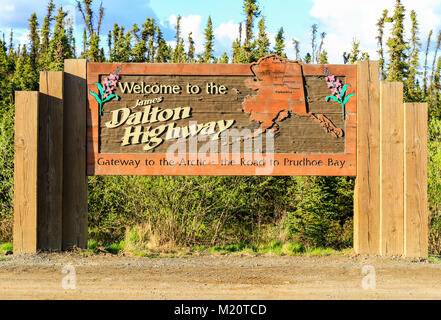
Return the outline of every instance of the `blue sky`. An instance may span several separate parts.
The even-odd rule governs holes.
[[[343,0],[259,0],[260,8],[267,21],[268,32],[272,41],[280,27],[284,28],[285,32],[288,56],[294,59],[294,52],[292,41],[295,37],[300,41],[302,57],[310,50],[310,26],[316,22],[319,26],[319,32],[326,32],[325,49],[328,51],[331,63],[342,63],[342,52],[350,50],[353,39],[360,41],[362,50],[370,53],[372,59],[377,59],[376,50],[376,22],[384,9],[392,10],[396,0],[375,0],[365,1]],[[216,41],[216,54],[219,55],[226,51],[230,54],[232,41],[238,36],[238,24],[244,20],[241,0],[126,0],[102,0],[105,11],[103,30],[104,36],[112,28],[114,21],[130,29],[133,23],[142,24],[147,17],[152,17],[159,21],[167,41],[173,44],[174,30],[177,15],[181,15],[184,35],[193,32],[198,51],[203,50],[203,33],[208,17],[211,16],[214,24]],[[26,30],[29,16],[35,11],[42,22],[47,7],[43,1],[27,0],[0,0],[0,31],[8,33],[13,28],[20,43],[26,43],[27,39]],[[408,15],[412,9],[416,10],[420,24],[422,42],[425,43],[429,29],[433,29],[436,36],[441,26],[441,0],[403,0]],[[80,15],[75,9],[76,0],[55,0],[55,4],[64,6],[75,20],[76,33],[80,42],[83,27]],[[101,43],[105,47],[105,37]],[[100,3],[96,0],[96,6]]]

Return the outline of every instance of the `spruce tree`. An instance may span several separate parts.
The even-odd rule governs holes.
[[[205,47],[201,62],[204,63],[210,63],[212,62],[214,57],[213,53],[214,43],[214,38],[212,22],[211,17],[208,18],[207,26],[205,30],[205,42],[204,47]]]
[[[435,88],[434,79],[435,71],[436,73],[435,67],[437,60],[438,56],[438,52],[440,48],[441,44],[441,32],[440,30],[438,37],[433,60],[432,65],[432,70],[431,74],[429,87],[428,91],[429,97],[429,102],[431,106],[434,106],[434,100],[436,93],[435,91],[434,93]]]
[[[409,71],[408,76],[405,83],[405,97],[407,101],[412,102],[416,102],[420,101],[422,97],[420,89],[418,82],[418,78],[420,74],[419,70],[419,56],[421,43],[418,35],[419,31],[418,23],[417,20],[416,13],[413,9],[411,12],[412,29],[411,30],[411,51],[409,55],[408,66],[409,64]]]
[[[328,61],[328,55],[326,51],[324,50],[322,50],[320,54],[318,63],[321,64],[326,64],[330,63]]]
[[[267,33],[265,29],[265,17],[262,17],[258,25],[259,29],[259,33],[257,41],[257,47],[256,58],[257,60],[268,55],[270,52],[270,41],[268,37]]]
[[[160,63],[164,63],[168,62],[171,58],[171,49],[167,44],[163,37],[162,31],[160,30],[159,26],[156,26],[156,42],[157,50],[155,58],[155,62]]]
[[[141,35],[142,33],[142,41],[144,41],[146,46],[147,46],[147,55],[146,62],[152,62],[155,60],[156,50],[155,46],[156,26],[155,19],[153,18],[147,18],[145,23],[142,25],[143,29]]]
[[[307,64],[311,64],[312,60],[311,54],[309,53],[307,53],[304,59],[304,62]]]
[[[430,47],[431,39],[431,38],[433,34],[433,30],[430,30],[428,37],[427,42],[425,53],[424,73],[423,78],[423,101],[426,101],[427,94],[428,88],[427,78],[428,68],[428,56]]]
[[[228,64],[229,62],[229,58],[226,52],[225,51],[219,60],[218,63],[221,64]]]
[[[44,19],[42,28],[41,33],[41,39],[42,37],[41,46],[41,50],[42,52],[46,52],[48,50],[50,37],[50,26],[51,22],[53,19],[53,11],[55,8],[55,4],[54,6],[53,0],[50,0],[48,5],[47,8],[47,13]]]
[[[119,25],[115,23],[112,33],[113,42],[113,46],[110,52],[110,62],[129,62],[132,55],[132,49],[131,45],[132,35],[130,32],[126,33],[124,27]],[[141,55],[137,57],[141,60],[145,58],[142,57],[143,53],[138,52],[136,53]]]
[[[137,24],[134,24],[131,32],[132,36],[131,38],[135,40],[131,50],[133,55],[131,61],[136,62],[147,62],[147,57],[146,59],[147,51],[147,47],[146,42],[143,37]]]
[[[188,36],[188,41],[189,45],[188,54],[187,52],[188,62],[190,63],[194,63],[195,61],[195,43],[192,36],[192,32],[190,32]]]
[[[53,34],[50,41],[49,46],[49,56],[51,61],[48,66],[48,70],[58,71],[62,71],[64,67],[64,60],[66,59],[73,58],[73,49],[70,45],[67,33],[65,26],[66,25],[65,20],[67,13],[60,7],[57,14],[55,18],[55,24]]]
[[[244,4],[243,4],[246,17],[246,26],[245,41],[245,45],[249,45],[251,42],[253,38],[253,34],[254,20],[260,16],[260,12],[258,7],[257,0],[244,0]]]
[[[30,62],[32,71],[36,79],[37,79],[38,75],[39,67],[39,63],[40,41],[40,37],[38,31],[38,23],[37,16],[34,12],[29,20],[29,28],[30,50]],[[35,84],[32,90],[37,90],[37,80]]]
[[[323,50],[324,42],[326,35],[326,33],[324,32],[322,33],[321,34],[321,39],[320,44],[318,49],[317,58],[317,63],[320,63],[321,58],[322,60]],[[327,53],[324,54],[327,56]]]
[[[184,46],[184,41],[182,37],[181,36],[181,23],[182,17],[178,16],[177,20],[176,31],[176,37],[175,35],[176,45],[174,51],[173,49],[172,58],[172,62],[175,63],[185,63],[186,61],[186,56]]]
[[[387,44],[389,48],[388,52],[389,54],[389,60],[387,81],[394,81],[403,82],[407,75],[408,69],[406,52],[409,48],[404,38],[404,17],[405,9],[400,0],[396,0],[394,14],[391,18],[393,25],[392,34],[390,38],[388,39]]]
[[[293,43],[295,51],[295,60],[300,61],[301,61],[300,54],[300,42],[298,40],[294,39],[293,38]]]
[[[278,55],[284,58],[286,58],[287,57],[285,51],[285,40],[283,27],[281,27],[276,37],[274,50],[273,52]]]
[[[101,2],[98,12],[97,19],[95,17],[95,13],[92,8],[92,4],[93,0],[81,0],[83,2],[77,1],[77,7],[81,14],[85,25],[85,29],[87,33],[85,31],[85,46],[84,44],[85,49],[83,53],[83,57],[88,59],[92,62],[100,62],[104,61],[103,51],[99,48],[100,39],[100,35],[102,22],[104,15],[104,9]],[[95,20],[97,21],[95,26]]]
[[[384,29],[388,14],[388,10],[384,10],[381,18],[380,19],[377,24],[378,30],[378,34],[377,38],[379,50],[377,51],[380,57],[379,61],[380,67],[380,74],[381,80],[386,80],[385,65],[384,50],[383,45],[384,39],[383,41],[384,35]]]

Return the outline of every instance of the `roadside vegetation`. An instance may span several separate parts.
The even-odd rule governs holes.
[[[353,194],[355,179],[350,177],[89,177],[89,251],[94,252],[104,249],[111,253],[132,252],[145,255],[184,250],[191,252],[248,252],[254,254],[329,254],[352,247],[353,221]],[[147,16],[144,25],[122,26],[115,24],[107,39],[100,28],[105,9],[97,6],[97,1],[85,0],[78,1],[78,10],[84,18],[84,39],[74,39],[73,26],[66,13],[51,0],[48,4],[46,16],[41,19],[34,14],[29,19],[29,40],[27,45],[16,46],[13,32],[0,38],[0,243],[12,241],[14,147],[14,90],[38,90],[39,72],[45,70],[63,70],[64,59],[83,58],[96,62],[191,63],[251,63],[270,53],[286,56],[286,41],[283,27],[277,34],[275,47],[271,47],[265,25],[264,12],[260,12],[258,0],[243,0],[243,7],[246,19],[240,26],[246,37],[237,39],[232,45],[232,58],[225,53],[219,57],[215,56],[212,18],[207,21],[204,52],[196,54],[192,35],[182,35],[179,17],[176,29],[175,46],[169,46],[165,40],[158,21]],[[393,13],[385,11],[378,21],[378,53],[380,58],[381,72],[383,81],[402,81],[405,85],[405,100],[411,102],[428,102],[430,107],[429,175],[430,239],[430,253],[441,255],[441,130],[441,58],[439,54],[441,34],[430,33],[422,46],[417,16],[414,11],[407,12],[401,2],[397,0]],[[311,44],[302,46],[295,39],[296,56],[287,58],[300,60],[304,63],[329,63],[324,47],[326,33],[320,33],[318,25],[311,28]],[[342,53],[345,63],[352,64],[370,57],[359,50],[360,44],[354,39],[352,52]],[[404,18],[411,18],[411,30],[404,30]],[[421,61],[421,52],[426,59]]]

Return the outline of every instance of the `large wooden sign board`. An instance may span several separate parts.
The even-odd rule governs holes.
[[[250,65],[194,64],[122,64],[88,63],[88,122],[87,169],[88,175],[316,175],[356,176],[356,99],[357,66],[321,66],[305,65],[272,55]]]
[[[367,61],[350,66],[332,65],[308,65],[270,55],[253,64],[242,65],[196,64],[111,64],[89,63],[85,60],[65,60],[64,72],[41,72],[40,92],[16,92],[15,120],[14,253],[34,253],[40,250],[67,250],[75,247],[86,248],[88,232],[88,192],[87,175],[338,175],[356,176],[354,203],[354,248],[357,253],[389,256],[428,257],[427,154],[427,104],[403,104],[403,84],[379,82],[379,62]]]

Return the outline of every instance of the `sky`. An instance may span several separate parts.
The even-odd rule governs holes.
[[[284,27],[288,58],[295,59],[293,39],[299,40],[302,57],[311,50],[311,25],[318,24],[319,33],[326,32],[324,48],[328,53],[330,63],[343,63],[342,54],[351,50],[353,39],[359,41],[361,50],[369,53],[372,60],[378,59],[376,38],[377,34],[376,24],[384,8],[393,11],[395,0],[371,0],[367,1],[343,0],[258,0],[262,15],[266,17],[267,29],[272,45],[279,28]],[[203,52],[204,32],[209,15],[212,19],[215,31],[215,52],[218,57],[225,51],[231,56],[232,42],[238,37],[239,23],[244,21],[245,17],[242,8],[243,0],[102,0],[105,13],[103,24],[103,35],[106,35],[116,22],[130,30],[134,22],[141,26],[147,17],[154,18],[159,22],[166,39],[170,44],[174,44],[175,28],[178,14],[182,16],[182,31],[185,39],[190,31],[196,43],[196,52]],[[0,0],[0,31],[9,36],[10,28],[14,29],[16,40],[25,43],[29,40],[26,31],[30,15],[35,11],[41,24],[46,11],[46,6],[43,1],[27,0]],[[406,24],[410,30],[410,11],[415,10],[419,21],[421,42],[425,44],[429,31],[433,28],[434,34],[432,47],[434,47],[438,33],[441,28],[441,0],[401,0],[406,9]],[[76,0],[54,0],[57,6],[61,5],[68,11],[75,22],[75,31],[78,41],[81,41],[84,26],[80,15],[75,8]],[[105,48],[107,37],[103,37],[101,44]],[[95,6],[99,5],[99,1],[95,0]]]

